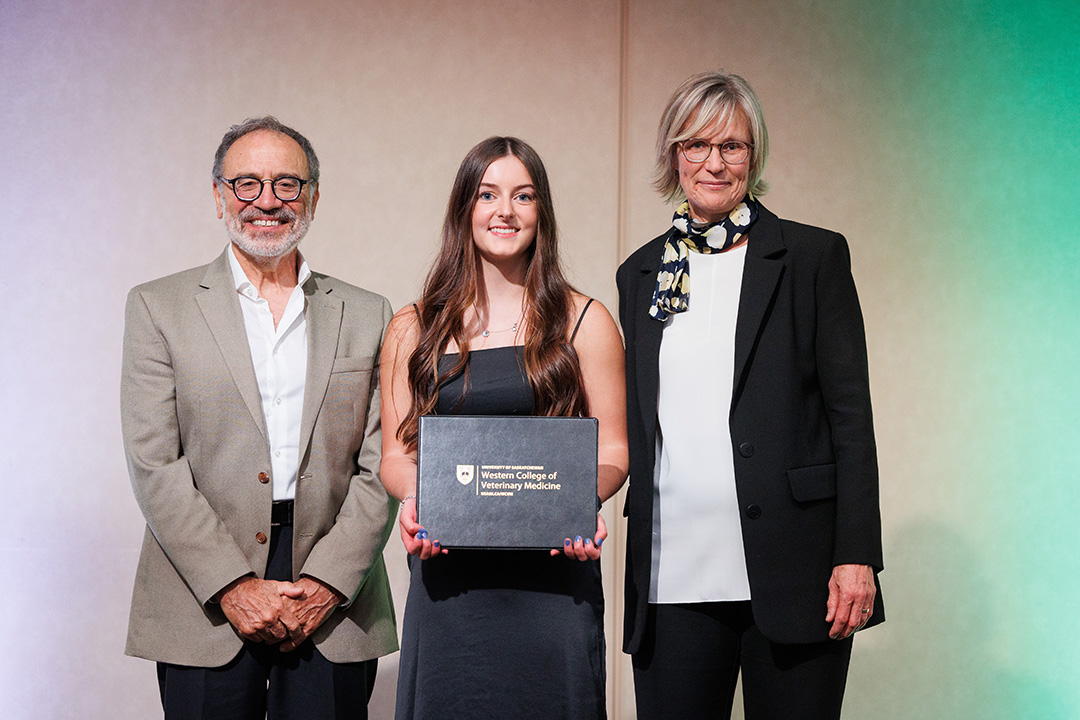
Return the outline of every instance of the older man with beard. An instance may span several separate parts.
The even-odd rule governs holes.
[[[128,295],[121,393],[123,434],[132,486],[147,523],[133,596],[126,653],[155,661],[166,720],[261,718],[365,718],[378,658],[397,649],[392,603],[381,554],[396,513],[378,478],[381,443],[377,360],[391,308],[384,298],[310,270],[297,248],[312,220],[319,197],[317,156],[306,138],[270,116],[231,127],[216,151],[212,192],[231,243],[214,262],[138,286]]]

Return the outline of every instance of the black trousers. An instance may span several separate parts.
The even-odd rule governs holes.
[[[682,604],[649,604],[646,634],[640,651],[632,656],[638,720],[685,720],[689,718],[730,718],[737,681],[741,669],[745,718],[749,720],[839,720],[853,638],[802,645],[775,644],[762,636],[754,623],[749,601]]]
[[[246,641],[241,652],[225,666],[214,668],[189,667],[162,663],[156,664],[165,720],[366,720],[368,704],[376,676],[377,660],[355,663],[331,663],[320,654],[309,638],[292,652],[283,653],[274,646]],[[273,529],[266,579],[289,580],[291,576],[292,527],[282,526]]]

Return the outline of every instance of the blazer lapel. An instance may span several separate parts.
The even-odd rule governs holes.
[[[643,260],[638,277],[633,311],[638,319],[636,324],[635,355],[639,406],[642,414],[642,422],[648,437],[650,455],[655,441],[659,364],[659,354],[664,324],[648,314],[662,258],[664,237],[655,253]]]
[[[200,286],[204,289],[194,296],[235,384],[262,436],[267,436],[258,383],[253,365],[241,308],[238,301],[236,289],[227,254],[232,251],[230,245],[218,258],[209,265]]]
[[[786,252],[778,217],[761,206],[758,220],[750,231],[744,268],[736,326],[735,343],[735,363],[734,384],[731,408],[732,414],[744,387],[746,374],[762,329],[785,267],[783,257]]]
[[[313,274],[303,286],[307,304],[306,316],[308,359],[301,424],[300,442],[301,458],[304,456],[312,435],[315,422],[322,405],[336,355],[343,314],[343,302],[332,297],[330,288],[320,285],[320,278]]]

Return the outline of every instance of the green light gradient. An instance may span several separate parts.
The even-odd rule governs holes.
[[[903,225],[892,239],[920,256],[909,305],[922,314],[916,335],[893,340],[926,361],[927,384],[912,390],[926,406],[907,452],[934,459],[932,464],[909,463],[925,475],[893,479],[927,495],[931,514],[904,526],[890,542],[885,595],[900,624],[887,647],[871,654],[868,668],[852,668],[875,685],[874,697],[850,717],[1062,719],[1080,717],[1077,601],[1080,597],[1080,316],[1080,33],[1080,5],[1074,2],[916,2],[845,2],[874,80],[867,106],[885,116],[881,142],[894,148],[882,178],[896,178]]]

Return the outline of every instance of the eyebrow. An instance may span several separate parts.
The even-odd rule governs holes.
[[[275,175],[269,178],[260,178],[259,173],[249,172],[241,172],[235,175],[236,179],[241,177],[268,180],[276,180],[284,178],[288,178],[303,179],[303,175],[289,172],[287,172]]]
[[[752,143],[752,140],[744,140],[734,135],[730,135],[718,141],[714,144],[721,144],[730,141],[736,141],[748,144]],[[708,137],[703,135],[695,135],[688,138],[684,142],[692,140],[699,140],[709,142]]]
[[[535,190],[535,186],[531,183],[520,185],[513,188],[514,192],[527,188]],[[492,183],[481,182],[479,187],[482,188],[488,187],[486,188],[498,189],[498,186]]]

